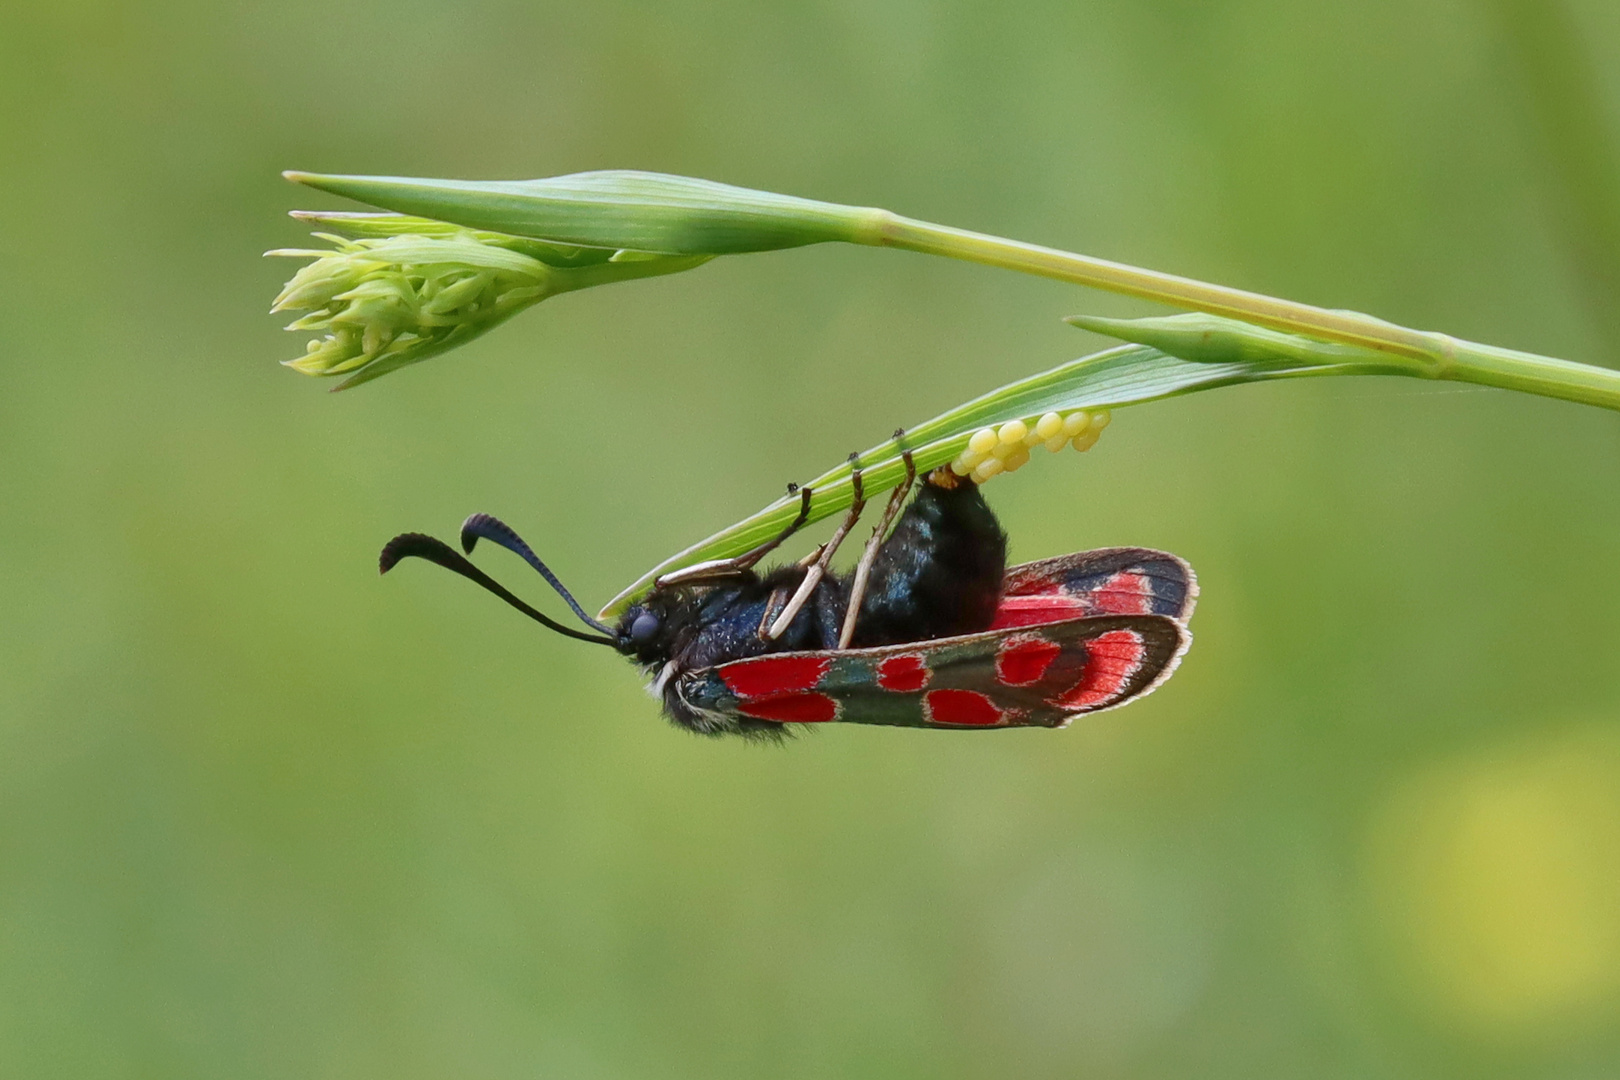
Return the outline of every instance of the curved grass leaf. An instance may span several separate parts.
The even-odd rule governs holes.
[[[1260,350],[1239,358],[1217,361],[1184,359],[1146,345],[1127,345],[1085,357],[1002,387],[906,431],[901,442],[890,438],[859,455],[864,491],[868,498],[898,486],[906,475],[900,451],[910,448],[919,474],[955,459],[977,429],[1017,419],[1032,422],[1046,412],[1110,408],[1143,403],[1216,387],[1284,378],[1339,374],[1410,374],[1400,359],[1383,356],[1326,363]],[[612,599],[599,614],[605,621],[617,615],[651,588],[658,576],[698,562],[738,555],[778,534],[797,514],[800,497],[784,495],[754,514],[658,564]],[[845,511],[853,502],[850,463],[845,462],[808,482],[813,494],[809,523]]]

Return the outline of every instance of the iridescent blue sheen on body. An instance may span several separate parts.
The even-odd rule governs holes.
[[[806,569],[789,565],[759,574],[748,571],[720,584],[659,589],[623,613],[617,630],[619,647],[656,677],[666,673],[660,688],[667,715],[679,725],[704,734],[738,733],[769,737],[783,735],[783,724],[694,709],[679,697],[676,675],[768,653],[835,650],[850,590],[847,576],[829,575],[818,584],[807,604],[778,639],[765,640],[760,627],[803,580]],[[855,646],[897,644],[987,630],[994,618],[1005,568],[1006,539],[977,486],[940,469],[924,481],[879,551],[856,625]],[[629,629],[649,613],[659,621],[659,633],[632,641]]]

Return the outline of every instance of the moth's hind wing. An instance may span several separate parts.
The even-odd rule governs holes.
[[[1124,615],[1077,619],[1038,626],[868,649],[770,654],[683,674],[675,691],[690,707],[713,713],[781,723],[850,722],[893,726],[949,728],[1063,727],[1078,715],[1117,707],[1149,693],[1171,675],[1190,642],[1190,634],[1178,620],[1162,615]]]
[[[1002,600],[992,629],[1032,626],[1059,620],[1106,615],[1147,614],[1164,616],[1185,624],[1190,618],[1199,592],[1196,577],[1187,561],[1167,552],[1143,548],[1105,548],[1056,557],[1010,568],[1005,576]]]

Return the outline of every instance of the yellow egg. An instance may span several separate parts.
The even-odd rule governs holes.
[[[968,442],[968,451],[982,455],[988,454],[998,441],[996,431],[990,428],[984,428],[975,432]]]
[[[1100,432],[1094,429],[1083,432],[1074,438],[1073,445],[1076,450],[1083,452],[1090,449],[1098,440]]]
[[[1048,412],[1039,419],[1034,430],[1042,441],[1049,440],[1062,432],[1064,422],[1062,416],[1055,412]]]
[[[1014,453],[1004,461],[1004,467],[1007,472],[1015,471],[1031,460],[1028,447],[1019,446]]]
[[[1000,443],[1011,445],[1021,443],[1027,433],[1027,426],[1022,420],[1013,420],[1002,425],[997,432]]]
[[[1108,426],[1111,421],[1111,415],[1109,411],[1104,410],[1096,413],[1091,420],[1091,427],[1096,430],[1100,431]]]
[[[1000,458],[991,457],[980,463],[973,471],[973,478],[981,484],[1004,470],[1004,465]]]
[[[1070,437],[1064,434],[1060,431],[1057,435],[1051,438],[1047,439],[1044,445],[1048,451],[1055,453],[1064,449],[1071,442]]]
[[[1071,414],[1064,420],[1063,432],[1071,438],[1084,431],[1091,422],[1091,415],[1083,409]]]

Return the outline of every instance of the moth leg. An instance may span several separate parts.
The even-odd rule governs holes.
[[[790,597],[790,591],[784,585],[774,588],[768,599],[756,632],[759,639],[768,640],[768,629],[785,607]],[[794,565],[807,570],[819,560],[825,548],[825,544],[815,548]]]
[[[838,650],[847,649],[855,631],[858,614],[864,597],[871,571],[886,533],[900,510],[916,479],[916,470],[910,450],[904,450],[902,455],[906,468],[906,479],[892,494],[881,519],[867,544],[854,574],[849,598],[837,645]]]
[[[809,514],[813,492],[810,487],[799,488],[790,484],[790,492],[796,489],[801,497],[800,509],[794,520],[777,536],[736,557],[702,562],[663,575],[655,580],[655,588],[686,584],[703,583],[736,577],[747,571],[802,527]]]
[[[756,631],[758,638],[762,640],[770,640],[769,631],[778,615],[784,610],[789,598],[786,588],[776,588],[769,596]]]
[[[798,488],[800,496],[800,507],[796,516],[776,537],[761,544],[733,560],[722,560],[736,563],[740,570],[750,569],[766,555],[779,546],[802,527],[807,519],[810,511],[813,492],[810,487]],[[796,485],[789,485],[790,494]]]
[[[857,522],[865,506],[865,502],[860,469],[857,463],[859,453],[850,454],[854,500],[844,519],[833,535],[823,547],[815,563],[809,567],[802,582],[786,606],[766,630],[764,636],[765,640],[775,640],[781,636],[801,610],[823,578],[828,566],[842,541]]]

